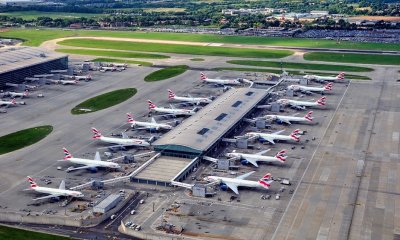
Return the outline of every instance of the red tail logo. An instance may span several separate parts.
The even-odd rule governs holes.
[[[14,97],[11,101],[11,104],[16,105],[17,102],[16,101]]]
[[[297,129],[293,131],[290,135],[290,137],[294,140],[298,142],[299,140],[300,142],[300,139],[298,135],[297,135],[300,131],[300,129]]]
[[[345,72],[342,72],[337,75],[337,79],[343,80],[345,76]]]
[[[326,104],[326,97],[321,97],[317,102],[318,105],[323,106]]]
[[[206,80],[207,78],[207,76],[203,73],[201,71],[200,76],[201,81],[202,80]]]
[[[328,83],[328,84],[324,86],[324,89],[329,91],[333,89],[332,88],[333,84],[332,83]]]
[[[23,94],[23,96],[28,96],[29,95],[29,91],[27,90],[25,90]]]
[[[101,134],[96,128],[92,127],[92,131],[94,134],[93,139],[98,139],[103,136]]]
[[[34,188],[38,186],[30,176],[27,177],[28,179],[29,184],[30,182],[31,188]]]
[[[134,118],[133,117],[130,113],[126,113],[128,118],[128,122],[127,120],[128,123],[133,123],[134,122]]]
[[[312,121],[313,119],[311,115],[312,115],[313,111],[310,111],[303,117],[309,121]]]
[[[63,150],[65,157],[64,155],[64,160],[68,160],[68,159],[72,158],[72,156],[66,148],[63,148]]]
[[[262,186],[263,187],[268,189],[270,186],[271,185],[267,182],[263,180],[259,180],[258,183],[260,183]]]
[[[174,92],[172,90],[168,89],[169,97],[168,95],[169,99],[174,99],[176,96]]]
[[[156,105],[150,100],[146,101],[148,102],[149,108],[150,110],[156,108]]]

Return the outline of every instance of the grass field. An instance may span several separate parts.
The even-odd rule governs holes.
[[[133,96],[137,93],[137,89],[133,88],[129,88],[125,89],[121,89],[105,93],[92,98],[86,100],[75,107],[71,110],[71,113],[75,115],[78,114],[82,114],[89,113],[101,110],[107,108],[111,107],[125,101]]]
[[[216,56],[235,57],[264,58],[281,58],[293,54],[293,51],[281,50],[268,50],[260,49],[238,48],[203,46],[182,45],[174,44],[148,43],[120,41],[97,40],[84,39],[72,39],[59,42],[60,45],[69,46],[93,48],[139,51],[148,52],[174,53],[181,54],[204,55]]]
[[[373,69],[364,67],[350,66],[344,65],[338,65],[318,64],[304,63],[282,62],[264,61],[242,60],[229,60],[231,61],[227,61],[227,63],[250,66],[266,67],[281,68],[281,67],[286,68],[298,69],[311,70],[336,71],[340,71],[361,72],[369,72],[373,71]]]
[[[109,58],[96,58],[90,61],[97,62],[101,62],[118,63],[135,64],[141,65],[144,66],[152,66],[153,64],[149,62],[138,61],[130,60],[121,59]]]
[[[150,82],[163,80],[171,78],[179,75],[185,72],[188,68],[188,66],[184,65],[176,65],[178,66],[173,66],[169,67],[153,72],[146,76],[144,80],[147,82]]]
[[[315,61],[337,62],[342,63],[354,63],[367,64],[388,65],[400,65],[400,55],[367,54],[340,53],[313,52],[304,54],[304,60]]]
[[[221,67],[219,68],[214,68],[211,70],[220,71],[232,71],[251,72],[264,72],[271,73],[280,74],[282,73],[281,69],[270,69],[250,68],[245,68],[225,67]],[[310,72],[290,71],[289,69],[288,73],[297,75],[312,74],[326,76],[333,76],[332,74],[324,72]],[[363,80],[372,80],[368,77],[359,75],[346,74],[346,79]]]
[[[97,14],[81,13],[77,13],[57,12],[51,12],[31,11],[17,11],[15,12],[4,12],[0,13],[0,15],[6,16],[10,16],[24,19],[25,20],[30,20],[35,19],[39,17],[49,17],[54,19],[56,18],[69,19],[85,17],[89,18],[94,17],[100,17],[106,15],[104,14]]]
[[[143,53],[137,52],[133,52],[113,51],[101,50],[81,49],[56,49],[57,52],[59,52],[71,54],[88,55],[95,56],[114,57],[127,58],[137,58],[158,59],[162,59],[169,58],[169,56],[154,54]]]
[[[6,135],[0,137],[0,155],[20,149],[26,147],[35,143],[39,141],[44,138],[52,132],[53,128],[54,127],[46,125],[47,126],[42,126],[26,129]]]
[[[36,232],[5,226],[0,225],[0,239],[4,240],[8,239],[9,240],[57,240],[70,240],[73,238],[69,238],[53,235]]]
[[[128,38],[167,40],[198,42],[229,43],[236,44],[253,44],[273,46],[309,47],[322,48],[358,49],[375,50],[391,50],[400,51],[400,44],[372,43],[365,43],[343,42],[339,44],[331,40],[305,39],[289,38],[269,37],[237,36],[228,36],[205,34],[166,33],[150,32],[115,31],[95,30],[73,30],[51,29],[43,29],[39,30],[31,29],[14,29],[7,32],[1,32],[0,37],[23,39],[27,41],[23,45],[38,46],[44,41],[62,37],[81,36],[102,36]]]

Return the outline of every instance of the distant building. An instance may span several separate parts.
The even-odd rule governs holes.
[[[110,195],[102,201],[97,205],[93,207],[93,212],[96,213],[100,213],[104,214],[116,206],[122,199],[122,197],[118,194],[113,194],[111,195]]]
[[[327,11],[311,11],[310,14],[311,15],[319,17],[328,16],[329,14],[329,12]]]

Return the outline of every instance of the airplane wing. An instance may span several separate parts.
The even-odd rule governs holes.
[[[294,116],[293,117],[298,115],[300,113],[295,113],[290,116]]]
[[[128,139],[129,138],[124,131],[123,133],[122,131],[122,138],[124,139]]]
[[[99,151],[96,151],[96,153],[94,159],[94,160],[99,161],[101,161],[101,159]]]
[[[279,120],[280,121],[285,123],[289,125],[291,125],[291,122],[289,120],[285,119],[278,118]]]
[[[105,161],[109,162],[113,162],[120,159],[124,158],[126,156],[119,156],[121,157],[118,157],[111,159]]]
[[[248,157],[244,159],[246,159],[246,161],[247,161],[256,167],[258,167],[258,165],[256,159],[255,159]]]
[[[238,190],[238,186],[234,184],[230,183],[225,183],[230,189],[238,195],[239,194]]]
[[[53,194],[51,195],[49,195],[33,199],[32,198],[33,201],[45,199],[56,197],[58,197],[62,195]]]
[[[156,124],[157,123],[155,119],[154,118],[153,116],[151,119],[151,123],[155,123]]]
[[[236,177],[236,179],[241,179],[242,180],[246,178],[255,172],[256,171],[252,171],[252,172],[247,173]]]
[[[264,150],[254,154],[255,155],[262,155],[270,151],[272,149],[266,149],[268,150]]]
[[[271,144],[275,144],[274,140],[270,138],[266,137],[263,137],[263,139],[271,143]]]
[[[276,135],[280,135],[279,134],[285,131],[285,129],[281,130],[270,134]]]

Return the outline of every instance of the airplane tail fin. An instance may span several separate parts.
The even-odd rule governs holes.
[[[277,158],[282,162],[285,162],[286,158],[288,157],[284,155],[286,153],[286,149],[284,149],[280,151],[274,156]],[[266,174],[265,176],[267,176]]]
[[[258,182],[263,188],[268,189],[269,189],[269,186],[270,188],[272,182],[274,181],[272,180],[271,179],[272,176],[271,173],[268,173],[262,177]]]
[[[325,85],[324,88],[324,89],[329,91],[332,90],[333,84],[334,83],[329,83]]]
[[[92,131],[94,135],[93,138],[94,139],[100,139],[98,138],[102,137],[102,135],[96,128],[92,127]]]
[[[337,79],[342,80],[345,78],[345,72],[343,72],[339,73],[336,77]]]
[[[200,74],[200,79],[204,81],[205,79],[206,81],[207,77],[202,71]]]
[[[321,97],[321,98],[316,101],[316,102],[318,105],[322,106],[326,105],[326,97]]]
[[[168,97],[169,99],[173,99],[177,96],[176,95],[172,90],[168,89],[168,93],[169,93]]]
[[[64,147],[63,149],[64,155],[64,160],[68,160],[68,159],[72,158],[72,156],[68,150]]]
[[[134,116],[133,118],[132,114],[128,113],[126,113],[128,120],[127,122],[129,123],[133,123],[134,121]]]
[[[313,111],[309,111],[304,117],[306,119],[311,122],[312,120],[313,122],[313,118],[312,115]]]
[[[91,80],[92,78],[92,76],[90,74],[86,76],[87,81],[88,80]]]
[[[300,131],[300,129],[297,129],[293,131],[290,135],[291,138],[296,141],[300,141],[300,138],[298,134]]]
[[[149,106],[149,110],[153,109],[157,107],[151,100],[149,100],[147,101]]]
[[[14,97],[11,101],[12,105],[16,105],[16,103],[17,103],[15,98]]]
[[[28,181],[30,184],[31,188],[33,188],[38,187],[38,186],[34,180],[32,180],[34,179],[29,176],[27,176]]]
[[[77,84],[80,82],[78,80],[74,80],[74,83]]]
[[[25,90],[23,94],[24,97],[27,97],[29,95],[29,91],[27,90]]]

